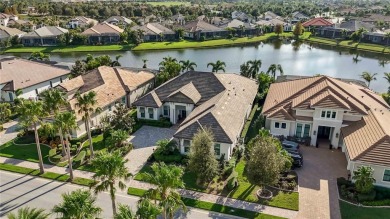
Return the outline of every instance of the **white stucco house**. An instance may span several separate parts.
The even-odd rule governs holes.
[[[39,93],[45,90],[53,87],[67,80],[70,70],[67,68],[62,68],[58,66],[13,57],[0,59],[0,90],[1,92],[0,101],[13,102],[16,97],[15,91],[21,90],[22,94],[17,98],[32,99],[36,99]]]
[[[169,119],[170,122],[178,125],[178,129],[174,135],[174,137],[179,144],[181,153],[186,154],[191,150],[191,140],[198,130],[206,127],[211,129],[214,135],[214,146],[215,154],[218,158],[223,155],[226,160],[231,158],[233,149],[239,140],[241,132],[246,120],[250,113],[257,91],[258,86],[256,81],[243,77],[237,74],[216,74],[209,72],[203,72],[189,71],[178,76],[163,84],[138,100],[134,104],[137,108],[137,118],[142,119],[157,120],[161,118]]]
[[[100,126],[100,118],[105,115],[112,113],[118,103],[122,103],[129,107],[133,106],[134,101],[151,90],[154,86],[155,70],[102,66],[92,70],[87,73],[60,84],[55,88],[57,88],[65,92],[69,103],[70,110],[75,112],[78,125],[78,129],[72,131],[72,137],[80,137],[86,133],[86,129],[84,121],[82,119],[82,115],[78,113],[78,109],[76,106],[77,100],[75,96],[77,92],[83,95],[91,91],[95,91],[97,103],[94,108],[101,108],[100,113],[92,115],[90,127],[92,128]]]
[[[357,81],[337,79],[325,76],[307,77],[299,79],[273,83],[270,87],[262,112],[266,117],[266,126],[273,135],[293,136],[311,139],[309,144],[313,146],[323,145],[328,145],[334,148],[341,148],[345,153],[348,164],[347,168],[352,174],[361,165],[371,166],[374,170],[374,175],[377,185],[390,187],[390,106],[383,100],[381,96],[362,85]]]

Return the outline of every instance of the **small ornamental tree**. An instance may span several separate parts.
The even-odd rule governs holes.
[[[375,181],[375,179],[373,177],[373,172],[374,172],[372,168],[368,166],[360,166],[358,170],[354,171],[354,174],[352,178],[355,182],[356,190],[360,193],[365,193],[363,194],[369,193],[373,190],[374,186],[373,184]]]
[[[260,134],[250,141],[246,149],[249,150],[247,163],[245,171],[248,179],[252,184],[259,185],[272,185],[276,183],[279,179],[281,172],[288,170],[291,166],[291,161],[286,155],[285,150],[281,149],[281,146],[279,141],[268,134],[263,133],[261,136]]]
[[[189,169],[196,174],[198,183],[203,184],[210,181],[217,175],[218,171],[218,162],[215,157],[214,152],[214,139],[213,134],[211,130],[207,128],[203,129],[199,129],[197,133],[193,137],[190,151],[189,160]]]
[[[283,33],[283,25],[279,24],[277,24],[274,28],[275,35],[276,33],[279,38],[279,35]]]
[[[294,36],[297,38],[301,35],[302,35],[303,31],[304,31],[304,27],[302,26],[301,22],[298,22],[295,26],[294,30],[293,31]]]

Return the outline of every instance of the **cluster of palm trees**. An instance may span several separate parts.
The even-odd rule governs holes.
[[[370,83],[373,81],[377,80],[376,75],[377,77],[378,73],[371,73],[366,71],[364,72],[360,75],[361,78],[367,82],[367,86],[370,87]],[[390,72],[386,73],[385,71],[384,75],[384,79],[389,83],[388,93],[390,93]]]

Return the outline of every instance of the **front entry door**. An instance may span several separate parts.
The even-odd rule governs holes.
[[[329,139],[331,128],[332,127],[320,126],[319,125],[318,132],[318,138],[327,139]]]

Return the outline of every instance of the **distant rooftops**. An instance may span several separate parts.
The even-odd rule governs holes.
[[[45,26],[26,34],[23,36],[24,38],[31,37],[47,37],[58,36],[68,32],[68,30],[60,27],[54,26]]]

